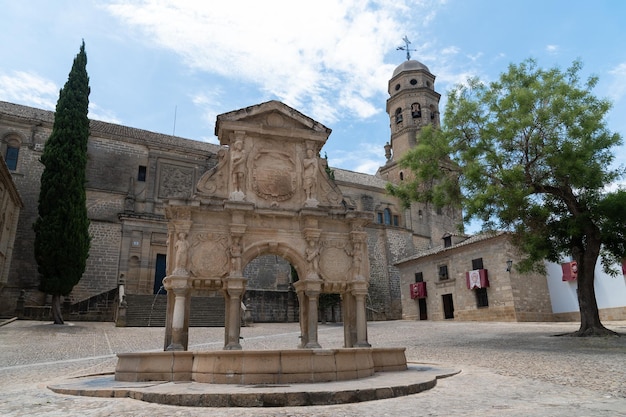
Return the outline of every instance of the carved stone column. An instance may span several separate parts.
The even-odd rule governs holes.
[[[166,330],[165,350],[170,351],[180,351],[187,350],[188,342],[188,312],[189,294],[190,288],[187,277],[183,276],[167,276],[163,282],[164,286],[168,293],[168,314]]]
[[[318,302],[320,293],[319,289],[310,289],[305,292],[308,303],[307,338],[307,342],[303,347],[309,349],[322,348],[318,342]]]
[[[300,339],[299,348],[304,348],[308,342],[308,309],[309,307],[307,298],[305,294],[304,281],[301,280],[294,283],[293,285],[296,292],[298,298],[299,310],[299,322],[301,334],[300,335]]]
[[[319,295],[321,291],[321,280],[316,276],[310,276],[305,280],[301,280],[293,284],[297,294],[300,307],[300,313],[299,317],[301,333],[301,342],[298,348],[309,348],[307,349],[321,348],[318,342],[318,305]]]
[[[371,347],[367,340],[367,331],[366,308],[365,299],[367,295],[367,283],[363,281],[352,282],[352,293],[354,296],[356,320],[356,343],[354,343],[354,347]]]
[[[242,348],[240,341],[241,317],[240,313],[241,309],[242,296],[245,291],[245,283],[246,279],[242,277],[231,277],[225,279],[224,287],[225,305],[226,309],[225,313],[225,350],[241,350]]]

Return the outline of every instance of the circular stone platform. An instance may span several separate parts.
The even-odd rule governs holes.
[[[273,407],[341,404],[376,400],[411,395],[433,388],[439,379],[457,374],[461,371],[430,364],[409,363],[406,371],[376,373],[372,376],[355,380],[318,383],[238,385],[234,384],[212,384],[193,382],[165,382],[161,381],[141,382],[132,382],[116,381],[113,375],[101,375],[76,378],[48,386],[53,391],[61,394],[111,398],[128,398],[168,405],[207,407]]]

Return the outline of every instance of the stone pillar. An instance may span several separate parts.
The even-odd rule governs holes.
[[[304,281],[299,281],[294,283],[294,288],[296,292],[298,298],[299,306],[299,323],[301,332],[300,337],[300,342],[298,346],[300,348],[304,348],[308,342],[308,314],[307,312],[309,307],[308,302],[304,289]]]
[[[187,350],[188,342],[188,324],[189,320],[188,315],[189,291],[190,289],[187,276],[168,276],[163,280],[164,286],[168,293],[168,316],[166,331],[165,351],[180,351]],[[170,302],[174,303],[172,308],[169,307]]]
[[[356,322],[356,338],[357,340],[354,346],[359,347],[371,347],[367,340],[367,330],[366,311],[365,298],[366,294],[359,293],[355,294]]]
[[[305,292],[308,304],[307,312],[308,314],[307,325],[307,342],[304,347],[305,348],[313,349],[316,348],[321,348],[318,342],[318,310],[319,290],[312,289],[314,290],[308,290]]]
[[[355,298],[350,292],[346,292],[342,294],[342,310],[344,329],[344,347],[349,348],[353,347],[357,340],[356,333],[356,326],[355,303]]]
[[[241,350],[240,338],[241,320],[241,305],[243,293],[245,292],[245,278],[241,277],[229,277],[225,282],[224,290],[225,302],[225,343],[224,350]]]

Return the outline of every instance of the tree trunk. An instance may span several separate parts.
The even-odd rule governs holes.
[[[62,312],[61,303],[61,296],[56,294],[55,293],[52,297],[51,312],[54,324],[56,324],[63,325],[64,323]]]
[[[581,321],[579,330],[571,334],[574,336],[597,336],[616,335],[618,334],[604,327],[600,320],[594,286],[595,276],[595,267],[598,260],[601,244],[599,240],[593,239],[589,234],[586,249],[574,255],[578,269],[577,283],[579,287],[577,291]]]

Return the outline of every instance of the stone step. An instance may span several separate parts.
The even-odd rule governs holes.
[[[128,294],[126,297],[127,306],[126,313],[126,327],[165,327],[166,316],[167,300],[166,295],[134,295]],[[224,327],[224,319],[225,305],[223,297],[191,297],[190,317],[189,322],[190,327]]]

